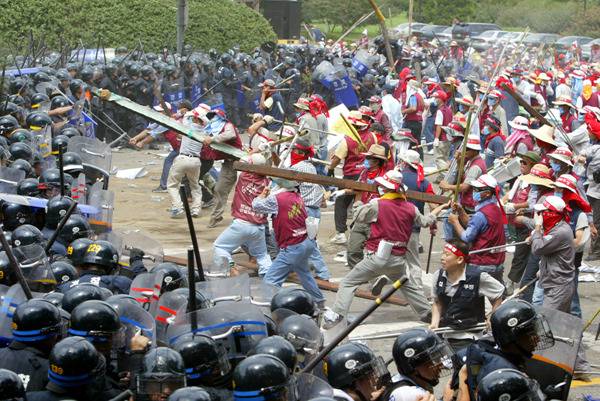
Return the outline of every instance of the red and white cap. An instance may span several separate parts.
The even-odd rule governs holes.
[[[488,97],[492,97],[500,99],[502,99],[505,97],[499,90],[493,89],[495,90],[491,90],[488,94]]]
[[[374,104],[381,104],[382,102],[381,96],[373,95],[368,100],[369,103]]]
[[[467,139],[466,148],[468,149],[480,151],[482,150],[481,146],[481,142],[479,136],[469,135]]]
[[[431,96],[434,98],[438,98],[445,102],[448,98],[448,94],[445,91],[441,90],[436,90]]]
[[[493,190],[495,190],[498,184],[497,180],[491,175],[489,174],[483,174],[475,180],[471,181],[470,185],[477,188],[490,188]]]
[[[211,109],[209,105],[202,103],[197,106],[197,107],[193,109],[191,113],[197,118],[205,117],[207,113],[211,111]]]
[[[561,188],[566,189],[574,193],[577,193],[577,180],[573,175],[569,174],[564,174],[560,176],[559,176],[557,180],[555,182],[555,186]]]
[[[400,192],[405,190],[403,183],[403,177],[402,173],[396,170],[390,170],[383,175],[375,178],[375,182],[379,185],[396,192]]]
[[[556,212],[561,213],[563,212],[566,206],[564,200],[560,197],[552,195],[547,197],[542,204],[536,204],[533,208],[537,211],[543,211],[548,210]]]
[[[412,167],[416,169],[420,166],[422,167],[422,164],[420,156],[418,152],[414,150],[410,149],[408,149],[403,152],[399,154],[399,158],[403,161],[410,165]]]
[[[585,77],[585,73],[583,71],[579,70],[574,70],[574,71],[570,73],[571,77],[576,78],[584,79]]]
[[[557,160],[566,164],[573,166],[572,157],[573,159],[573,154],[571,150],[567,147],[558,147],[552,152],[548,154],[549,157]]]
[[[525,131],[529,128],[528,123],[529,125],[529,122],[527,118],[523,116],[517,115],[513,120],[508,123],[512,128]]]

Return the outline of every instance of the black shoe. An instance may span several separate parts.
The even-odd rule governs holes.
[[[390,281],[387,276],[383,275],[378,277],[377,277],[372,287],[371,291],[372,295],[379,296],[384,286],[390,282]]]

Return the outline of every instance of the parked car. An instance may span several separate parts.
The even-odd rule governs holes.
[[[409,24],[408,23],[404,23],[395,27],[394,30],[396,33],[400,35],[400,37],[406,38],[408,35],[409,28]],[[411,35],[414,35],[413,34],[418,36],[420,33],[420,29],[421,29],[426,26],[426,24],[417,22],[413,22],[411,27]]]
[[[505,31],[492,30],[488,30],[490,31],[485,31],[475,36],[471,36],[471,46],[478,50],[485,50],[490,47],[499,42],[502,37],[509,33]]]
[[[582,48],[582,55],[584,59],[590,61],[592,52],[592,46],[597,47],[595,48],[600,48],[600,38],[597,38],[581,46]]]
[[[560,37],[558,34],[544,33],[530,33],[524,38],[523,43],[527,45],[533,46],[537,46],[541,44],[550,45],[554,44]]]
[[[420,29],[420,37],[425,38],[423,39],[431,40],[435,39],[441,32],[448,28],[448,26],[438,25],[426,25]]]
[[[559,39],[555,42],[555,48],[560,52],[564,52],[568,50],[576,41],[578,46],[582,46],[592,41],[594,39],[590,37],[580,36],[567,36]]]
[[[489,30],[495,30],[500,31],[502,30],[499,25],[488,23],[461,23],[453,25],[452,30],[452,39],[458,41],[465,41],[472,37]]]
[[[500,37],[500,41],[502,44],[511,43],[515,44],[521,40],[523,36],[523,32],[506,32],[508,33],[501,38]]]
[[[440,41],[442,45],[448,45],[452,39],[452,31],[453,27],[451,26],[446,28],[439,33],[437,35],[438,40]]]

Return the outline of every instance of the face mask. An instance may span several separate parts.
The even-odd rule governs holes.
[[[562,192],[560,191],[555,191],[554,193],[554,197],[555,196],[562,198]]]
[[[473,195],[473,200],[477,202],[477,203],[481,202],[481,193],[479,192],[474,192]]]
[[[496,104],[497,103],[497,99],[493,98],[488,98],[487,101],[488,105],[492,106]]]
[[[560,163],[556,162],[550,161],[550,165],[553,171],[555,172],[559,172],[561,170],[561,166]]]
[[[458,105],[458,110],[462,113],[464,114],[466,110],[466,106],[461,104]]]
[[[369,169],[371,168],[371,164],[369,160],[367,159],[365,159],[363,163],[363,167],[368,170]]]
[[[560,114],[566,114],[568,112],[568,108],[564,106],[560,106],[559,108],[560,110]]]
[[[521,79],[521,78],[516,77],[514,78],[513,79],[513,80],[516,84],[520,83]]]
[[[483,129],[482,135],[483,134],[485,136],[489,135],[490,134],[490,130],[488,126],[485,126]]]
[[[538,190],[538,185],[536,184],[530,184],[531,191],[533,191],[537,192]]]
[[[386,193],[385,192],[384,188],[383,188],[379,186],[378,185],[377,189],[380,196],[382,196]]]

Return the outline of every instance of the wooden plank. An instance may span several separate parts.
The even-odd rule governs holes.
[[[314,278],[319,287],[319,288],[325,290],[333,292],[338,292],[339,284]],[[187,259],[168,255],[164,255],[163,260],[166,262],[172,262],[183,266],[187,266]],[[354,295],[357,297],[370,300],[375,300],[377,297],[373,295],[368,291],[357,289]],[[407,306],[409,302],[397,296],[392,296],[385,302],[387,303],[402,306]],[[254,263],[236,260],[236,265],[252,270],[257,271],[258,267]],[[300,281],[295,274],[293,274],[288,277],[288,281],[295,283],[300,284]]]
[[[508,85],[504,82],[501,86],[503,90],[507,92],[510,96],[514,98],[517,103],[525,109],[531,116],[535,118],[543,124],[549,126],[553,126],[539,111],[535,109]]]
[[[261,165],[255,165],[239,162],[234,162],[234,169],[273,177],[277,177],[291,180],[319,184],[325,186],[332,186],[364,192],[377,192],[376,185],[367,183],[321,175],[305,173],[291,170]],[[420,201],[437,204],[447,203],[450,198],[443,196],[424,193],[416,191],[408,190],[406,193],[407,198],[411,200]]]

